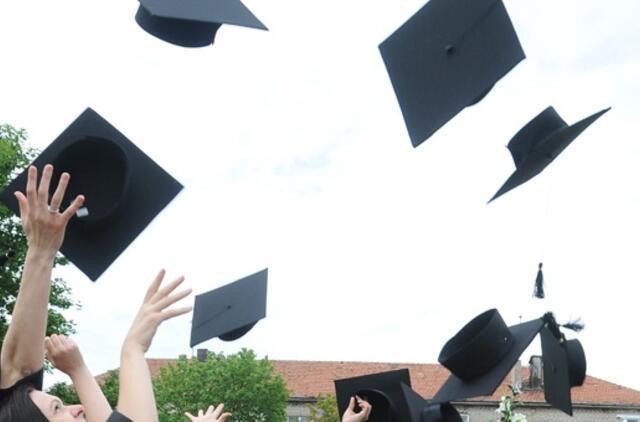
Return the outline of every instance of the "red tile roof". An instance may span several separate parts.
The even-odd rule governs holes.
[[[380,363],[370,362],[293,361],[277,360],[270,360],[278,372],[282,375],[292,393],[292,397],[316,397],[320,394],[334,394],[334,380],[373,373],[405,368],[409,368],[412,387],[425,398],[432,397],[449,376],[449,371],[437,364]],[[574,405],[581,404],[592,405],[599,404],[640,406],[640,391],[614,384],[588,375],[582,387],[572,388],[572,400]],[[501,396],[508,393],[508,385],[513,378],[510,373],[493,395],[489,397],[474,398],[473,401],[498,401]],[[520,396],[524,402],[535,403],[544,403],[544,393],[540,391],[525,391]],[[171,359],[147,359],[152,376],[158,376],[160,368],[175,361]],[[526,380],[529,373],[528,368],[522,368],[522,379]]]

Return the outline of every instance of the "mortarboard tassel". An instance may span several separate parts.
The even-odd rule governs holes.
[[[534,297],[542,299],[545,297],[544,289],[543,284],[544,284],[544,280],[542,270],[543,262],[539,263],[538,270],[535,282],[534,293]]]
[[[577,319],[569,322],[562,325],[562,327],[569,329],[573,331],[578,332],[582,331],[585,327],[585,325],[581,318]]]

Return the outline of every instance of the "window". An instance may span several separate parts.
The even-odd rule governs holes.
[[[467,414],[460,414],[462,421],[463,422],[470,422],[471,420],[469,415]]]
[[[310,418],[306,416],[288,416],[287,422],[310,422]]]
[[[640,422],[640,415],[617,415],[617,418],[619,422]]]

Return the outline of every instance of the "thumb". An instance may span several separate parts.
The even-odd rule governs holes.
[[[188,417],[190,421],[194,421],[195,419],[195,417],[191,414],[189,412],[185,412],[185,416],[187,416]]]
[[[21,192],[17,191],[14,194],[18,202],[19,208],[20,217],[23,221],[25,219],[27,215],[28,205],[27,198]]]

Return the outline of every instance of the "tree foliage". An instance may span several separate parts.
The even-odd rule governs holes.
[[[334,395],[320,395],[315,404],[309,406],[311,413],[311,422],[339,422],[340,418],[338,414],[336,396]]]
[[[227,356],[209,352],[206,360],[201,362],[194,358],[189,359],[182,357],[174,364],[164,367],[154,384],[160,419],[163,422],[184,422],[184,411],[193,413],[199,409],[205,409],[211,404],[225,403],[225,409],[233,414],[231,420],[237,422],[263,422],[284,421],[286,417],[286,405],[289,393],[283,378],[275,372],[273,365],[266,359],[257,359],[253,351],[244,349],[238,353]]]
[[[115,408],[117,404],[119,389],[119,376],[117,370],[112,370],[99,382],[103,393],[112,408]],[[58,397],[66,404],[76,404],[81,402],[73,386],[62,382],[60,382],[51,386],[47,392]]]
[[[19,220],[4,204],[0,203],[0,344],[6,334],[18,291],[27,247],[26,240]],[[0,126],[0,189],[4,188],[16,176],[33,161],[37,154],[36,150],[26,145],[27,133],[22,129],[16,129],[6,124]],[[73,334],[75,325],[73,321],[65,318],[62,311],[78,305],[70,298],[71,290],[63,279],[57,278],[52,280],[47,334],[57,333],[66,335]],[[60,255],[55,259],[55,265],[65,265],[69,262]]]

